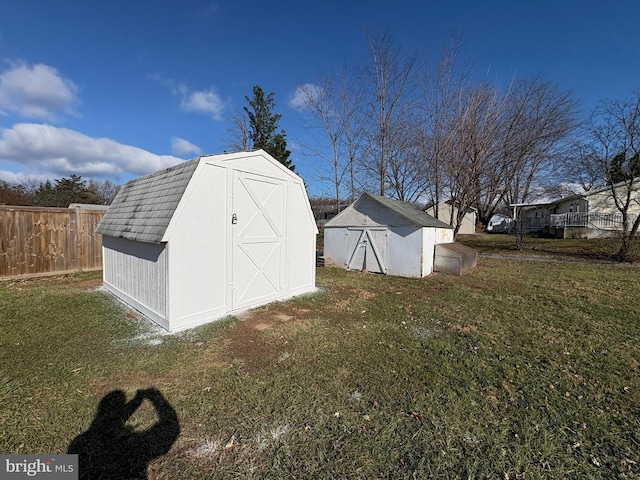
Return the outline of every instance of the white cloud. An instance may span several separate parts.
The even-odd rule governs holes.
[[[52,180],[56,177],[40,174],[34,174],[28,175],[24,173],[20,172],[15,172],[4,170],[0,170],[0,179],[7,182],[11,184],[22,185],[28,186],[29,185],[35,186],[48,180]]]
[[[73,130],[41,124],[22,123],[7,129],[0,129],[0,166],[11,164],[19,165],[24,175],[31,176],[35,174],[59,177],[75,174],[91,178],[105,177],[118,179],[124,174],[142,175],[178,164],[182,159],[168,155],[157,155],[137,147],[121,144],[109,138],[93,138]],[[3,171],[0,176],[8,180]]]
[[[49,121],[56,121],[60,113],[69,114],[75,114],[75,108],[79,101],[77,94],[78,88],[73,82],[62,77],[56,69],[48,65],[38,64],[31,66],[24,64],[19,64],[0,74],[0,115],[17,114],[25,118]]]
[[[209,115],[215,120],[222,120],[222,116],[225,106],[224,102],[217,92],[212,88],[206,91],[190,91],[185,87],[180,88],[181,100],[181,108],[185,111],[205,114]]]
[[[174,154],[181,156],[186,156],[192,154],[198,155],[203,151],[200,147],[184,139],[177,137],[172,137],[172,150]]]
[[[311,100],[316,100],[322,92],[322,90],[318,85],[307,83],[302,85],[298,86],[292,95],[288,103],[291,108],[298,110],[303,110],[306,104]]]
[[[226,108],[226,103],[218,93],[216,89],[212,87],[207,90],[193,90],[183,83],[179,83],[171,79],[158,74],[153,74],[148,77],[154,81],[166,85],[170,89],[172,94],[180,98],[180,106],[183,111],[192,112],[209,115],[215,120],[222,120],[224,112]]]

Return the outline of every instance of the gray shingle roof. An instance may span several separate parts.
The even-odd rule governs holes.
[[[96,229],[96,233],[109,236],[148,243],[160,243],[172,217],[200,160],[199,157],[173,167],[132,180],[124,184],[121,188]]]
[[[360,198],[368,196],[408,220],[416,226],[442,228],[452,228],[450,225],[435,218],[429,215],[423,211],[408,203],[403,201],[391,199],[381,196],[365,193]]]

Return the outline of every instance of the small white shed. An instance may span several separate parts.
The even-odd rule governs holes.
[[[434,218],[408,203],[375,195],[364,193],[361,197],[335,217],[328,221],[324,228],[324,257],[336,266],[354,270],[366,270],[370,272],[409,277],[423,277],[433,273],[435,245],[453,242],[453,230],[451,226]]]
[[[435,212],[435,208],[433,206],[426,210],[426,213],[454,226],[456,225],[456,221],[459,209],[457,203],[451,199],[438,204],[438,213],[436,217]],[[473,207],[469,207],[463,217],[457,234],[475,234],[476,230],[477,214],[477,210]]]
[[[315,240],[318,233],[302,179],[262,150],[205,156],[125,183],[95,231],[103,237],[104,287],[170,332],[193,327],[248,308],[310,292],[315,290]]]

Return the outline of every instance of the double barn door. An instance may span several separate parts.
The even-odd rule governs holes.
[[[347,229],[347,269],[356,270],[365,270],[374,273],[386,274],[388,261],[388,229],[383,227],[377,228],[360,228],[352,227]]]

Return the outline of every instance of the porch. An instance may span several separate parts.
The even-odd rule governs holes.
[[[545,233],[555,236],[557,238],[582,238],[586,239],[595,238],[603,238],[615,236],[618,232],[622,230],[622,214],[618,213],[613,214],[609,214],[590,212],[573,212],[575,213],[555,214],[551,214],[549,225],[544,230]],[[630,214],[629,221],[632,222],[635,220],[635,216]]]
[[[597,229],[616,230],[622,229],[622,214],[618,213],[609,214],[593,212],[572,212],[574,213],[555,214],[551,214],[549,226],[553,228],[580,227]],[[632,223],[635,218],[630,218]]]

